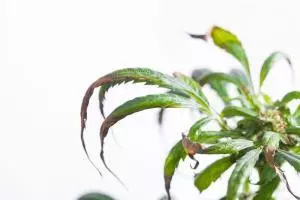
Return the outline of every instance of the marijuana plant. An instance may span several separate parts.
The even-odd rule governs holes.
[[[204,191],[228,169],[233,165],[235,165],[228,182],[227,193],[223,199],[231,200],[242,199],[252,199],[257,200],[270,199],[281,181],[285,184],[288,190],[296,199],[300,198],[293,193],[284,172],[281,167],[284,162],[288,162],[298,173],[300,169],[300,105],[293,111],[289,103],[293,100],[300,99],[300,91],[294,91],[287,93],[282,99],[274,101],[261,89],[268,74],[278,59],[285,59],[291,67],[290,59],[283,52],[274,52],[265,60],[261,68],[260,74],[259,91],[255,91],[251,76],[249,63],[244,49],[238,38],[230,32],[214,25],[206,35],[189,35],[194,38],[213,42],[216,46],[226,51],[240,62],[243,70],[233,70],[229,73],[223,73],[213,72],[208,69],[202,69],[194,71],[191,78],[180,73],[175,73],[171,76],[145,68],[128,68],[115,71],[98,79],[89,86],[83,99],[81,110],[81,138],[84,151],[89,159],[83,136],[87,118],[87,109],[91,95],[96,88],[100,87],[99,94],[100,111],[105,119],[100,129],[101,149],[100,155],[104,165],[114,176],[118,178],[108,167],[104,158],[104,141],[111,127],[119,121],[127,116],[143,110],[154,108],[186,108],[198,110],[201,115],[200,119],[192,125],[187,134],[182,136],[170,151],[165,161],[164,171],[165,188],[170,200],[170,184],[175,171],[181,160],[185,160],[187,156],[195,160],[196,164],[191,168],[196,169],[199,162],[194,158],[194,154],[224,154],[224,157],[215,161],[195,176],[194,184],[200,192]],[[135,83],[142,82],[148,85],[154,85],[168,89],[167,93],[143,96],[128,101],[118,107],[105,117],[103,110],[103,104],[105,93],[113,86],[131,81]],[[217,93],[224,103],[224,109],[219,113],[211,107],[211,103],[202,91],[202,87],[207,84]],[[260,179],[257,183],[251,183],[249,177],[253,170],[257,170]],[[205,125],[213,122],[219,124],[214,130],[206,130]],[[249,188],[250,184],[260,185],[258,191],[250,193]],[[230,92],[228,86],[235,88],[237,95],[233,96]]]

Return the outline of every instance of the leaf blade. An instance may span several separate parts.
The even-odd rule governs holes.
[[[261,152],[261,149],[254,149],[249,151],[246,154],[236,162],[236,165],[234,170],[231,175],[228,183],[227,194],[227,200],[236,200],[238,195],[238,191],[239,189],[244,183],[249,176],[257,161]]]
[[[289,57],[284,53],[280,52],[274,52],[269,56],[268,56],[266,60],[264,62],[260,72],[260,88],[261,88],[268,74],[274,65],[277,61],[283,59],[287,61],[293,71],[292,64]]]
[[[222,174],[234,164],[235,160],[232,156],[227,156],[229,157],[225,157],[214,162],[207,167],[202,171],[195,177],[194,184],[198,189],[201,192],[208,188],[211,184],[217,180]]]

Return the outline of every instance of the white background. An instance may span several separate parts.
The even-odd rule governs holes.
[[[121,200],[143,199],[148,200],[156,199],[164,194],[163,177],[163,162],[168,150],[197,118],[184,110],[170,110],[166,115],[166,119],[162,129],[156,124],[157,110],[143,112],[127,118],[113,127],[115,140],[110,134],[106,141],[106,157],[111,166],[127,185],[129,191],[124,190],[108,172],[101,179],[87,160],[81,147],[79,131],[80,127],[79,110],[82,97],[89,84],[97,78],[118,68],[131,67],[149,67],[167,73],[178,71],[188,74],[195,68],[205,66],[222,72],[239,65],[235,60],[212,45],[188,37],[186,33],[204,33],[211,26],[216,24],[229,29],[238,35],[247,51],[256,80],[263,59],[275,50],[281,50],[289,54],[296,69],[296,83],[292,86],[290,73],[285,62],[280,62],[267,81],[264,91],[268,91],[274,97],[281,97],[286,90],[297,89],[299,73],[300,15],[298,1],[266,1],[254,0],[250,1],[152,0],[86,0],[53,0],[49,1],[37,0],[0,0],[0,149],[0,199],[10,200],[17,199],[35,200],[40,199],[54,199],[71,200],[88,191],[104,191]],[[226,193],[227,176],[224,176],[200,196],[198,192],[193,186],[193,175],[196,171],[189,169],[189,160],[178,169],[172,185],[172,193],[179,199],[216,199]],[[103,169],[98,156],[99,146],[98,131],[102,119],[99,114],[96,95],[94,95],[89,110],[88,128],[86,134],[88,149],[96,163]],[[119,104],[135,96],[163,91],[154,87],[147,88],[139,84],[135,86],[129,85],[109,90],[105,109],[107,113]],[[299,186],[299,178],[291,168],[285,167],[294,189]],[[278,199],[292,199],[283,186],[277,194]],[[199,158],[201,169],[214,159],[203,156]]]

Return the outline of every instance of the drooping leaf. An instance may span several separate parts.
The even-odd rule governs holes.
[[[99,193],[88,193],[78,198],[78,200],[115,200],[115,199],[107,195]]]
[[[228,169],[234,164],[235,160],[234,156],[227,156],[229,157],[225,157],[216,161],[211,164],[198,174],[196,176],[194,182],[195,185],[201,193],[203,191],[206,189],[214,182]]]
[[[278,150],[278,155],[279,155],[284,159],[291,165],[295,168],[296,171],[300,172],[300,155],[294,154],[294,153],[282,150]]]
[[[272,199],[272,195],[279,185],[280,181],[280,178],[278,177],[276,177],[271,180],[271,181],[264,184],[260,186],[259,190],[258,191],[253,199],[254,200],[270,200]]]
[[[228,107],[225,107],[221,113],[222,116],[225,117],[229,118],[232,117],[238,116],[245,117],[249,117],[249,118],[253,117],[257,117],[258,113],[245,107],[230,106],[226,106]]]
[[[281,52],[275,52],[271,54],[264,62],[260,72],[260,88],[261,88],[268,74],[274,65],[277,61],[282,59],[286,60],[291,68],[292,70],[292,64],[289,57],[285,54]]]
[[[205,154],[229,154],[238,153],[239,151],[253,146],[253,142],[249,140],[243,139],[234,139],[226,141],[217,143],[217,144],[209,146],[209,147],[202,149],[199,150],[198,153]]]
[[[106,165],[104,159],[104,153],[103,149],[104,145],[104,140],[107,135],[109,129],[116,123],[127,116],[140,111],[153,108],[195,108],[200,107],[194,100],[173,94],[159,94],[157,95],[149,95],[141,97],[136,98],[125,103],[116,108],[105,120],[102,124],[100,131],[101,145],[101,151],[100,155],[103,162],[107,169],[113,174]]]
[[[171,199],[170,192],[170,187],[172,179],[172,178],[179,163],[181,159],[184,160],[186,156],[186,154],[182,144],[182,143],[181,139],[180,141],[176,143],[170,151],[166,159],[165,160],[164,169],[164,173],[165,187],[169,200]]]
[[[211,83],[213,81],[223,81],[229,83],[231,83],[237,86],[237,87],[242,89],[245,86],[241,84],[237,78],[228,74],[217,72],[213,72],[208,74],[198,81],[202,85],[208,84],[206,83]]]
[[[300,99],[300,92],[298,91],[293,91],[288,93],[282,98],[282,99],[279,104],[279,106],[284,106],[290,102],[290,101]]]
[[[109,88],[117,84],[120,84],[124,82],[134,81],[135,82],[143,82],[150,85],[154,85],[183,93],[195,99],[199,103],[203,106],[204,110],[209,110],[208,103],[198,93],[194,93],[193,89],[189,86],[184,84],[174,77],[166,75],[162,73],[154,71],[150,69],[144,68],[127,68],[125,69],[117,70],[98,79],[90,85],[86,92],[82,101],[80,114],[81,116],[81,140],[85,153],[89,160],[94,166],[98,171],[101,174],[99,170],[91,160],[88,154],[85,143],[84,138],[84,130],[86,125],[87,115],[87,110],[89,103],[89,101],[93,93],[95,88],[96,88],[101,86],[105,88],[100,92],[99,102],[100,100],[100,109],[102,114],[104,115],[103,108],[103,101],[105,93]]]
[[[238,193],[239,189],[244,183],[251,173],[258,159],[261,152],[261,148],[256,148],[258,149],[253,149],[248,152],[236,162],[236,164],[235,168],[232,173],[229,180],[227,190],[227,200],[236,200],[238,196]]]

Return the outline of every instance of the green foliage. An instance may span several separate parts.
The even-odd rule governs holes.
[[[104,159],[104,139],[108,134],[111,127],[119,121],[128,116],[147,109],[160,108],[159,123],[161,124],[165,110],[171,108],[185,108],[199,111],[200,117],[190,128],[187,135],[183,134],[181,139],[173,146],[165,160],[164,171],[165,188],[169,199],[171,199],[170,191],[172,179],[181,160],[187,162],[187,156],[197,163],[192,167],[195,171],[199,163],[195,154],[209,154],[227,155],[212,163],[197,174],[194,181],[196,188],[201,192],[207,189],[229,168],[234,165],[234,169],[229,178],[226,197],[222,198],[227,200],[246,199],[258,200],[263,199],[273,199],[273,194],[280,182],[284,183],[289,191],[296,199],[300,198],[294,194],[281,167],[283,163],[287,162],[299,172],[300,168],[300,104],[293,113],[288,106],[291,101],[300,99],[300,91],[289,92],[280,100],[273,101],[267,93],[260,91],[266,78],[276,62],[280,59],[285,59],[291,67],[290,57],[280,52],[274,52],[265,60],[261,68],[259,86],[259,91],[255,91],[252,82],[249,62],[242,44],[235,34],[214,25],[206,35],[191,35],[191,37],[207,41],[211,39],[216,46],[224,50],[234,57],[241,65],[241,69],[234,69],[227,73],[213,72],[207,68],[194,70],[191,77],[176,72],[171,76],[145,68],[128,68],[115,71],[104,76],[93,82],[87,90],[82,102],[81,111],[81,139],[83,148],[88,158],[92,163],[86,150],[84,139],[84,131],[86,124],[89,101],[95,89],[100,87],[99,94],[99,105],[101,113],[104,118],[104,100],[106,92],[112,87],[122,83],[132,82],[158,86],[167,89],[167,93],[138,97],[122,104],[115,109],[105,118],[100,130],[101,150],[100,155],[104,165],[113,175],[121,181],[108,167]],[[216,93],[224,103],[224,107],[220,113],[210,106],[213,100],[206,97],[202,89],[204,85],[209,85]],[[250,177],[253,170],[258,170],[259,180],[256,184],[260,188],[256,191],[251,191]],[[230,86],[234,86],[237,92],[234,97],[230,91]],[[213,122],[217,124],[214,128],[208,128],[207,124]]]

